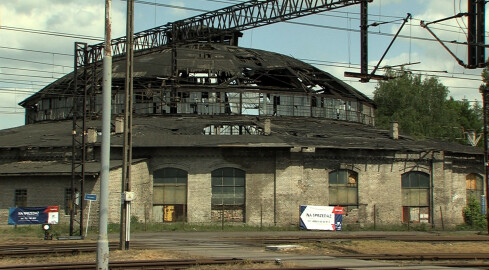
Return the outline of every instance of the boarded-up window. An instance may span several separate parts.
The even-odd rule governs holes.
[[[429,222],[430,192],[430,177],[428,174],[421,172],[409,172],[402,175],[402,194],[403,216],[403,222]]]
[[[165,168],[153,172],[153,178],[154,185],[153,190],[153,213],[157,221],[165,221],[170,222],[180,220],[182,220],[186,214],[187,194],[187,172],[183,170],[175,168]]]
[[[478,201],[479,203],[481,199],[481,196],[484,194],[483,189],[483,179],[480,175],[476,174],[470,174],[466,176],[466,193],[467,203],[469,202],[469,198],[472,197]]]
[[[27,207],[27,189],[16,189],[15,192],[14,203],[16,207]]]
[[[212,198],[211,204],[213,213],[212,214],[212,218],[216,221],[224,218],[227,221],[244,222],[245,202],[245,172],[242,170],[234,168],[222,168],[213,171],[211,175],[212,187]]]
[[[329,205],[334,205],[341,206],[349,208],[356,208],[358,205],[358,176],[355,172],[347,170],[337,170],[329,173]]]

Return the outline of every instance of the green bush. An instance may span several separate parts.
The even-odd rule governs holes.
[[[473,197],[469,197],[467,206],[463,208],[463,215],[465,224],[471,228],[476,229],[483,229],[487,228],[487,223],[486,216],[481,213],[481,206],[477,199]]]

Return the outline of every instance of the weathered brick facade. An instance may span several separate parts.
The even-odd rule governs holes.
[[[154,195],[154,172],[169,168],[184,170],[186,177],[186,204],[174,207],[190,223],[197,224],[220,223],[222,209],[212,204],[213,197],[212,172],[225,168],[232,168],[244,173],[244,204],[242,208],[225,206],[223,219],[240,224],[242,219],[248,225],[282,226],[299,225],[299,209],[301,205],[332,205],[330,191],[330,173],[338,171],[352,172],[356,178],[357,205],[349,208],[344,217],[344,224],[361,227],[368,226],[400,225],[405,221],[401,180],[404,173],[419,172],[429,178],[429,185],[425,190],[429,200],[427,207],[423,208],[424,221],[436,227],[451,227],[463,223],[462,210],[466,203],[466,179],[469,174],[475,174],[482,178],[484,174],[481,151],[474,147],[455,145],[424,145],[408,138],[393,139],[372,128],[375,139],[388,146],[372,146],[357,138],[358,147],[347,145],[350,141],[346,139],[336,146],[330,140],[316,139],[306,146],[294,141],[283,143],[285,137],[273,133],[268,136],[256,135],[240,136],[198,135],[192,136],[170,135],[160,138],[154,128],[155,124],[147,124],[147,128],[135,133],[147,136],[148,140],[138,139],[136,135],[133,157],[131,190],[136,193],[130,214],[142,222],[163,222],[162,204],[155,208]],[[53,157],[47,147],[30,148],[23,153],[21,148],[0,148],[1,159],[0,166],[0,218],[6,225],[8,217],[8,208],[14,206],[15,189],[27,189],[27,206],[60,205],[60,223],[69,224],[69,215],[65,215],[65,191],[71,187],[71,165],[64,157],[69,156],[69,147],[51,145]],[[114,146],[111,151],[111,167],[109,177],[109,223],[118,223],[120,219],[121,201],[121,173],[120,148]],[[99,143],[92,146],[89,175],[85,178],[85,193],[99,195],[100,182]],[[91,204],[90,226],[98,226],[98,199]],[[113,134],[114,145],[120,143],[120,135]],[[88,216],[88,202],[84,204],[85,223]],[[160,126],[182,124],[178,119]],[[327,123],[316,127],[330,128]],[[344,127],[334,123],[336,129]],[[277,125],[273,129],[282,132]],[[3,135],[3,137],[22,135]],[[284,125],[283,130],[290,129]]]

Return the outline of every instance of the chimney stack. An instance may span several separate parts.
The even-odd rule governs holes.
[[[96,143],[97,141],[97,129],[93,128],[88,128],[87,131],[86,138],[86,142],[90,144],[92,143]]]
[[[271,134],[271,120],[272,119],[268,118],[266,120],[265,118],[264,129],[264,135],[268,136],[269,135]]]
[[[395,140],[399,139],[399,135],[398,122],[391,122],[390,129],[390,137],[391,139],[395,139]]]
[[[115,133],[118,134],[119,134],[123,133],[124,125],[123,117],[119,116],[115,118]]]

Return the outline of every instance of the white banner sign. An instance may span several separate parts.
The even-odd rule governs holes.
[[[302,229],[313,230],[341,230],[342,224],[343,207],[323,206],[312,206],[308,205],[306,206],[300,206],[300,226]]]

